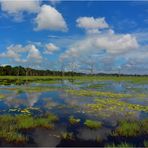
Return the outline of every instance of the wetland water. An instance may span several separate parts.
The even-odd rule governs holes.
[[[59,80],[57,81],[50,81],[30,82],[26,84],[21,83],[17,84],[9,83],[0,85],[0,146],[91,146],[119,146],[123,147],[127,146],[140,147],[138,146],[147,147],[148,145],[148,83],[134,83],[130,81],[98,80]],[[53,116],[57,118],[53,121]],[[46,120],[48,115],[48,121]]]

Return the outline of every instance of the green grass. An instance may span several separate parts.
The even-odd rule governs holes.
[[[69,121],[72,125],[77,124],[80,122],[80,119],[76,118],[73,117],[75,116],[70,116],[69,119]]]
[[[8,130],[3,129],[1,130],[0,131],[0,137],[7,141],[7,142],[12,143],[24,143],[28,140],[26,136],[22,135],[22,134],[17,132],[17,131],[12,130],[8,131]]]
[[[125,142],[118,144],[111,143],[113,144],[108,144],[104,147],[116,147],[120,148],[121,147],[135,147],[133,145]]]
[[[148,134],[148,119],[143,119],[145,120],[140,121],[142,131],[144,134]]]
[[[148,147],[148,140],[144,140],[144,147]]]
[[[135,121],[136,122],[125,121],[121,121],[119,124],[119,125],[114,132],[113,135],[116,136],[130,137],[134,137],[140,135],[141,135],[141,128],[139,122]]]
[[[117,136],[130,137],[134,137],[143,135],[147,135],[148,133],[148,119],[144,119],[144,120],[139,121],[135,120],[137,121],[130,121],[124,120],[126,121],[121,121],[120,120],[119,125],[115,130],[114,132],[113,130],[113,136]]]
[[[84,125],[85,125],[89,128],[93,129],[97,129],[101,127],[102,127],[102,123],[98,121],[91,120],[87,119],[84,123]]]
[[[18,115],[14,116],[10,115],[0,115],[0,138],[2,138],[9,142],[19,143],[23,143],[27,141],[27,137],[21,134],[20,132],[22,129],[25,130],[32,129],[38,127],[46,128],[50,129],[54,127],[54,122],[58,120],[57,116],[56,116],[52,114],[47,114],[46,116],[40,117],[34,117],[27,115]]]
[[[75,80],[86,81],[92,80],[105,81],[127,81],[132,83],[136,83],[147,84],[148,82],[148,76],[139,76],[141,77],[135,76],[119,76],[121,77],[115,76],[72,76],[74,77],[68,76],[63,76],[65,77],[61,76],[26,76],[28,77],[24,76],[0,76],[0,80],[19,81],[17,80],[22,81],[48,81],[67,79],[71,80],[71,79]]]

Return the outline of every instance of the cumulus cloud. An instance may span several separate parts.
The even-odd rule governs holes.
[[[113,35],[98,36],[96,39],[96,47],[100,48],[104,48],[105,49],[110,53],[120,53],[128,51],[130,49],[135,49],[139,46],[138,45],[137,41],[135,37],[129,34],[124,34],[120,35],[116,34],[111,34]]]
[[[20,55],[17,53],[13,51],[9,50],[5,53],[0,54],[0,57],[3,58],[9,58],[16,59],[16,60],[20,58]]]
[[[100,28],[101,29],[104,29],[109,27],[108,23],[106,22],[104,17],[100,18],[88,17],[80,17],[75,21],[77,22],[77,26],[81,28],[84,28],[85,29],[87,33],[99,33]]]
[[[60,49],[58,48],[60,47],[58,47],[52,43],[49,43],[45,45],[46,50],[43,52],[46,54],[52,54]]]
[[[29,50],[28,55],[27,57],[29,61],[30,59],[32,62],[33,59],[38,60],[40,61],[42,58],[40,51],[37,49],[35,45],[30,45],[28,46]]]
[[[85,70],[89,65],[91,68],[96,66],[93,65],[97,65],[97,68],[106,72],[108,71],[112,72],[120,67],[124,67],[128,62],[130,58],[131,60],[131,56],[129,57],[126,55],[130,52],[133,53],[141,48],[141,47],[138,42],[136,36],[133,34],[123,34],[115,33],[115,31],[111,29],[109,25],[100,25],[99,27],[98,23],[86,23],[87,21],[84,23],[80,23],[80,20],[79,22],[79,27],[84,28],[87,32],[90,31],[91,33],[85,35],[84,37],[78,40],[75,40],[60,57],[60,59],[64,61],[64,60],[73,59],[71,58],[77,59],[77,63],[79,61],[82,66],[80,67],[85,67]],[[120,59],[116,60],[118,56],[119,58]],[[93,20],[92,22],[95,20],[91,19]],[[78,24],[78,19],[77,22]]]
[[[18,21],[22,20],[23,16],[24,11],[25,12],[30,13],[37,13],[39,11],[40,7],[40,0],[26,0],[28,1],[24,0],[0,0],[1,6],[1,10],[5,12],[9,15],[14,17],[14,19]]]
[[[35,21],[36,25],[37,25],[35,29],[36,31],[43,30],[47,30],[62,31],[67,31],[68,27],[67,29],[67,25],[61,13],[56,10],[55,8],[48,5],[42,5],[40,11],[35,19]]]
[[[32,63],[30,62],[36,63],[40,63],[42,60],[42,56],[39,50],[40,49],[37,49],[35,45],[31,44],[29,44],[25,46],[24,46],[20,44],[15,44],[17,45],[11,44],[13,45],[8,46],[6,50],[6,52],[1,53],[0,56],[2,58],[7,58],[15,62],[19,62],[19,64],[24,63]],[[24,58],[24,54],[28,55]]]
[[[135,37],[129,34],[117,34],[106,32],[107,33],[103,33],[96,35],[86,36],[84,39],[77,41],[72,45],[71,44],[71,48],[66,51],[62,56],[63,57],[71,58],[71,56],[73,56],[77,57],[82,56],[86,54],[88,54],[88,55],[93,53],[97,53],[103,50],[110,54],[119,54],[124,53],[130,50],[138,48],[138,43]]]

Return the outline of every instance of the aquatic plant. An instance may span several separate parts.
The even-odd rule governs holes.
[[[56,118],[58,117],[52,114],[50,114],[44,117],[39,117],[33,118],[32,116],[28,116],[22,115],[16,116],[16,119],[18,124],[18,128],[21,129],[26,129],[40,127],[49,128],[53,128],[54,125],[52,123],[56,121],[57,121],[58,118]]]
[[[0,94],[0,99],[3,99],[5,96],[6,95]]]
[[[17,127],[18,129],[18,124],[16,124],[15,118],[13,116],[9,115],[1,115],[0,118],[0,137],[5,139],[6,141],[11,142],[21,143],[26,141],[27,139],[25,136],[19,133],[18,134]]]
[[[54,122],[58,120],[57,116],[56,116],[52,114],[47,114],[46,116],[40,117],[33,117],[29,115],[22,114],[14,116],[9,114],[7,115],[0,115],[0,138],[3,138],[9,142],[25,142],[27,139],[27,137],[26,137],[19,132],[23,129],[24,130],[25,130],[38,127],[41,127],[50,129],[54,127]]]
[[[87,87],[88,88],[102,88],[107,84],[92,84]]]
[[[108,99],[102,98],[103,99],[98,98],[94,100],[97,102],[89,104],[85,104],[84,109],[85,107],[85,112],[99,113],[100,111],[104,112],[108,111],[109,114],[116,112],[117,113],[118,111],[118,114],[123,114],[123,113],[127,115],[132,115],[130,114],[129,113],[132,113],[134,112],[132,111],[141,111],[148,112],[148,106],[145,106],[136,104],[132,104],[118,100],[119,99],[110,99],[112,98]],[[129,112],[127,114],[125,113]]]
[[[99,97],[114,98],[115,99],[116,98],[120,99],[121,98],[128,98],[132,96],[129,94],[114,93],[112,92],[102,92],[91,90],[78,90],[68,89],[70,90],[66,90],[66,92],[72,94],[72,95],[81,96],[94,96]]]
[[[73,133],[66,132],[62,132],[61,134],[61,138],[65,140],[71,140],[75,137],[73,137]]]
[[[105,147],[120,147],[118,148],[123,147],[135,147],[133,145],[129,143],[123,142],[124,143],[117,144],[113,143],[105,145]]]
[[[20,89],[18,89],[17,92],[19,94],[24,93],[24,90]]]
[[[85,125],[90,128],[92,129],[96,129],[101,127],[102,125],[102,123],[101,122],[88,119],[84,122],[84,126]]]
[[[47,118],[49,122],[53,122],[58,121],[58,117],[56,115],[49,113],[47,114],[46,114],[45,118]]]
[[[148,141],[146,140],[144,140],[144,147],[148,147]]]
[[[128,121],[121,121],[120,120],[119,125],[115,130],[113,133],[113,136],[117,136],[132,137],[137,136],[141,134],[142,130],[139,122],[137,121],[132,121],[134,122]]]
[[[24,143],[29,139],[27,137],[21,134],[16,131],[12,130],[9,130],[9,131],[5,129],[1,129],[0,132],[0,137],[4,139],[8,142],[17,143]]]
[[[148,134],[148,119],[143,119],[145,120],[139,121],[141,126],[141,129],[144,134]]]
[[[69,118],[69,122],[73,125],[79,123],[80,121],[80,119],[76,118],[73,117],[75,116],[70,116]]]

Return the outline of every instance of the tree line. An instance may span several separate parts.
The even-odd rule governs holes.
[[[25,68],[21,66],[11,67],[13,66],[8,65],[6,66],[0,66],[0,76],[76,76],[85,75],[82,73],[74,72],[70,71],[66,72],[60,71],[42,70],[40,70],[29,68]]]
[[[0,76],[78,76],[89,75],[98,76],[96,75],[105,76],[131,76],[129,73],[129,75],[127,74],[111,73],[113,74],[100,73],[94,74],[89,74],[77,72],[71,71],[62,71],[64,70],[59,71],[47,70],[39,70],[31,68],[27,68],[20,66],[13,67],[9,65],[6,66],[0,66]],[[132,76],[146,76],[148,75],[140,75],[132,74]]]

